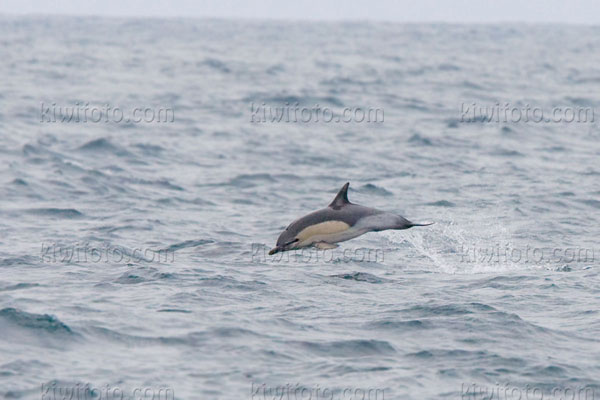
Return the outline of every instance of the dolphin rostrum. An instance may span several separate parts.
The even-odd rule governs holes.
[[[351,203],[348,198],[349,181],[341,189],[328,207],[311,213],[292,222],[280,235],[277,241],[276,247],[269,251],[269,255],[281,252],[312,246],[322,249],[332,249],[338,247],[335,243],[349,240],[369,232],[375,232],[392,229],[397,230],[406,229],[416,226],[427,226],[433,223],[421,224],[414,223],[398,215]]]

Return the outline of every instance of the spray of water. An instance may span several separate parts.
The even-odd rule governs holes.
[[[451,220],[442,217],[437,219],[436,224],[426,228],[417,228],[401,231],[386,231],[385,234],[392,247],[402,247],[402,244],[408,244],[401,251],[412,251],[416,257],[415,267],[429,271],[454,274],[459,273],[481,273],[504,272],[545,268],[549,267],[545,262],[534,263],[529,259],[524,259],[521,247],[515,244],[514,236],[499,219],[495,218],[473,221],[462,221],[458,224]]]

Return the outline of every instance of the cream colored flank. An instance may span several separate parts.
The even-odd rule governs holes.
[[[302,246],[321,241],[329,241],[326,239],[332,239],[341,233],[347,231],[351,226],[342,221],[326,221],[305,228],[295,236],[299,241],[299,245]]]

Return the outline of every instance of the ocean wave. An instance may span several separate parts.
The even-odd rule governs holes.
[[[99,138],[90,141],[80,146],[78,150],[85,152],[102,153],[108,153],[116,155],[121,157],[130,156],[133,154],[123,148],[112,143],[109,139],[105,138]]]
[[[381,355],[390,356],[397,352],[389,342],[380,340],[354,339],[356,340],[344,340],[329,342],[319,342],[307,341],[295,342],[298,346],[312,353],[324,356],[339,357],[351,357],[372,356]]]
[[[409,331],[425,329],[430,329],[434,326],[430,321],[426,320],[413,319],[405,320],[401,320],[395,319],[388,318],[368,323],[364,326],[368,329],[397,330],[402,332]]]
[[[34,283],[20,283],[12,285],[0,286],[0,292],[7,291],[14,291],[23,289],[27,289],[41,286],[40,284]],[[1,260],[0,263],[1,265]]]
[[[390,281],[389,280],[382,278],[376,276],[372,274],[363,272],[356,272],[354,273],[350,273],[331,275],[331,277],[344,279],[345,280],[352,280],[360,282],[364,282],[377,284],[382,283]]]
[[[70,208],[38,208],[36,209],[30,209],[24,211],[30,214],[52,218],[57,218],[72,219],[83,218],[84,214],[76,209]]]
[[[372,194],[382,196],[391,196],[392,192],[389,191],[383,187],[369,183],[359,187],[359,192],[368,194]]]
[[[5,322],[5,323],[14,325],[36,332],[42,332],[53,335],[71,336],[75,335],[72,329],[57,318],[51,315],[45,314],[38,314],[30,313],[14,308],[5,308],[0,310],[0,316]]]
[[[173,244],[164,249],[164,250],[169,251],[175,251],[187,248],[202,246],[206,244],[210,244],[214,243],[214,240],[208,239],[197,239],[195,240],[187,240],[179,243]]]

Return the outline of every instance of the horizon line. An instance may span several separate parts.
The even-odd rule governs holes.
[[[517,20],[499,20],[481,21],[459,20],[429,20],[425,19],[421,20],[395,20],[375,18],[355,18],[351,17],[341,18],[314,18],[261,17],[228,16],[178,15],[156,15],[152,14],[142,15],[138,15],[130,14],[122,15],[110,13],[67,13],[61,12],[57,13],[35,12],[10,12],[0,11],[0,17],[13,17],[34,18],[38,17],[75,18],[79,17],[84,18],[122,19],[177,20],[203,20],[257,22],[284,22],[307,23],[376,23],[405,25],[418,24],[441,25],[548,25],[594,27],[600,27],[600,22],[545,21]]]

